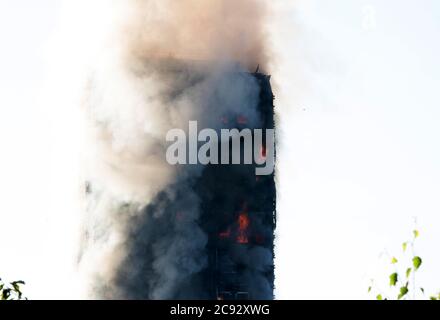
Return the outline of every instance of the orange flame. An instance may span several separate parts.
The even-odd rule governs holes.
[[[239,216],[238,222],[239,226],[237,240],[237,242],[241,244],[245,244],[249,243],[249,240],[247,234],[247,230],[249,226],[250,222],[247,213],[241,213]]]
[[[260,159],[265,160],[267,157],[267,150],[265,146],[261,146],[260,151]]]

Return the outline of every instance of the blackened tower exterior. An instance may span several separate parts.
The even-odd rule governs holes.
[[[203,272],[208,285],[210,299],[223,300],[250,300],[273,299],[274,279],[274,234],[276,223],[276,198],[275,171],[270,175],[256,176],[255,171],[255,165],[243,165],[215,165],[207,166],[197,184],[199,188],[198,194],[202,200],[201,208],[202,212],[202,227],[209,236],[208,245],[208,268]],[[271,89],[270,76],[258,72],[251,75],[258,81],[260,90],[258,112],[262,125],[262,129],[275,129],[274,114],[274,96]],[[226,116],[221,119],[226,125],[240,129],[247,128],[247,119],[240,115],[232,119]],[[266,157],[265,139],[260,152],[260,157]]]

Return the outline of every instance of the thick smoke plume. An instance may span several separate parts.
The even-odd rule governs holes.
[[[181,1],[169,0],[131,0],[127,12],[127,21],[121,31],[126,40],[125,47],[128,53],[137,59],[156,57],[161,58],[165,57],[183,59],[221,61],[236,61],[247,67],[254,69],[259,63],[262,67],[266,64],[268,57],[265,26],[268,9],[262,0],[242,0],[238,1],[230,0],[185,0]]]
[[[207,236],[199,226],[200,200],[193,188],[193,183],[203,169],[199,166],[174,167],[167,164],[165,154],[167,145],[165,139],[167,131],[173,128],[187,129],[189,120],[197,120],[200,127],[222,128],[220,118],[225,114],[246,116],[249,127],[260,125],[256,107],[259,97],[259,88],[255,78],[241,71],[254,70],[259,64],[262,70],[269,64],[265,27],[268,10],[263,1],[253,0],[125,0],[102,3],[102,14],[108,11],[105,6],[113,6],[107,24],[100,25],[107,35],[102,47],[94,57],[83,93],[82,104],[87,123],[85,171],[86,181],[86,209],[79,265],[86,282],[88,295],[95,298],[131,298],[164,299],[201,297],[193,277],[207,265],[206,248]],[[264,272],[271,257],[271,252],[254,251],[255,261],[250,261],[254,281],[259,278],[258,272]],[[265,283],[255,283],[260,287],[269,289]],[[261,298],[267,298],[262,288]]]

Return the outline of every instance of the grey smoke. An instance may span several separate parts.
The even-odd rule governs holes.
[[[230,1],[226,0],[204,1],[191,0],[177,1],[128,0],[114,3],[124,8],[111,33],[117,41],[103,51],[88,77],[82,100],[83,109],[86,116],[88,149],[85,170],[87,185],[86,208],[79,265],[87,284],[89,297],[119,299],[174,299],[201,295],[193,285],[198,282],[197,273],[207,265],[205,247],[208,239],[199,226],[200,200],[191,185],[203,170],[202,166],[174,167],[166,163],[166,132],[173,128],[187,129],[189,120],[197,120],[200,127],[220,129],[222,123],[218,120],[225,114],[247,116],[249,127],[259,127],[257,111],[259,88],[254,78],[244,72],[260,63],[264,68],[268,55],[264,34],[266,10],[263,2],[255,0]],[[270,291],[265,280],[258,281],[261,273],[266,272],[272,253],[264,248],[254,248],[243,256],[249,260],[242,262],[249,266],[248,275],[256,286],[261,286],[262,298],[269,298],[264,293]]]

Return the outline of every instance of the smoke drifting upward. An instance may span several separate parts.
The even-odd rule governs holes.
[[[199,221],[206,218],[201,207],[200,188],[196,183],[204,170],[202,166],[173,167],[166,163],[166,134],[170,129],[179,128],[187,131],[189,121],[197,120],[200,128],[212,128],[218,130],[226,125],[218,120],[225,116],[247,118],[247,127],[259,127],[262,120],[257,108],[261,95],[258,80],[244,71],[267,66],[269,57],[265,35],[265,25],[268,12],[264,2],[256,0],[179,0],[123,0],[103,3],[103,13],[106,6],[113,6],[110,23],[105,25],[107,37],[103,47],[93,61],[84,89],[82,103],[87,125],[85,170],[86,182],[86,211],[83,221],[83,234],[79,265],[85,278],[88,295],[95,298],[136,298],[151,299],[210,298],[199,274],[208,266],[207,246],[209,238]],[[261,276],[271,268],[272,250],[262,247],[254,249],[248,257],[246,275],[252,275],[253,286],[263,288],[258,298],[271,298],[270,284]],[[224,207],[234,211],[232,200]]]
[[[166,57],[181,59],[235,61],[240,63],[244,66],[255,69],[258,64],[264,67],[268,59],[265,24],[268,13],[268,9],[263,0],[243,0],[239,1],[229,0],[185,0],[181,1],[167,0],[135,0],[129,1],[129,6],[122,31],[127,40],[125,45],[128,52],[136,58]]]

